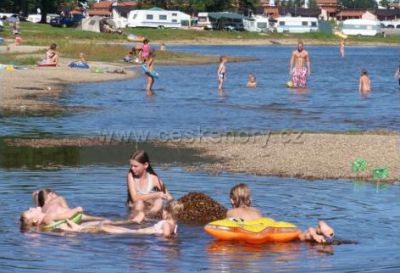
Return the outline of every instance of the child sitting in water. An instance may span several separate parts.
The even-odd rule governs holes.
[[[371,90],[370,81],[367,70],[366,69],[362,69],[359,81],[359,94],[362,95],[367,95],[369,94]]]
[[[251,192],[246,184],[237,184],[231,189],[230,193],[230,197],[231,203],[233,208],[227,211],[227,218],[240,219],[244,221],[248,221],[258,219],[263,217],[261,213],[257,208],[251,207]],[[314,228],[312,227],[307,230],[303,232],[298,236],[301,241],[311,241],[319,243],[324,243],[332,239],[334,235],[334,231],[325,221],[320,221],[317,227]]]
[[[256,82],[256,76],[253,74],[249,74],[247,83],[247,87],[250,88],[256,88],[257,83]]]

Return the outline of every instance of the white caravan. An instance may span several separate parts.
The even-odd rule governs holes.
[[[39,23],[41,20],[41,14],[29,14],[26,20],[33,23]],[[47,14],[46,19],[46,23],[49,24],[52,18],[59,16],[58,14]]]
[[[243,23],[244,27],[245,30],[251,32],[266,32],[268,31],[270,26],[269,22],[268,17],[257,15],[256,16],[249,18],[247,18],[243,19]]]
[[[142,27],[165,28],[179,28],[183,25],[190,25],[190,15],[184,13],[179,11],[174,11],[159,9],[153,8],[155,9],[143,10],[133,10],[129,12],[128,17],[128,27]]]
[[[349,19],[342,22],[342,33],[346,35],[354,35],[373,36],[381,34],[382,34],[382,30],[381,27],[380,22],[375,20],[359,19]]]
[[[276,30],[279,33],[287,32],[290,33],[299,33],[316,32],[319,30],[318,19],[314,17],[279,17],[278,19],[277,17]]]

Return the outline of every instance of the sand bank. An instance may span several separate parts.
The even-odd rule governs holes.
[[[389,171],[389,181],[399,180],[400,166],[400,135],[393,133],[380,134],[371,132],[355,134],[335,133],[312,133],[286,132],[266,135],[244,137],[232,136],[206,136],[188,141],[183,140],[166,142],[167,141],[148,143],[157,147],[167,147],[181,150],[188,149],[200,160],[182,165],[189,171],[204,171],[212,173],[226,172],[243,173],[254,175],[266,175],[315,179],[360,179],[367,180],[372,179],[372,169],[386,167]],[[116,140],[111,143],[88,137],[89,138],[9,139],[5,141],[10,146],[39,148],[67,146],[106,146],[119,145],[121,141]],[[363,159],[367,161],[367,171],[357,174],[352,171],[352,162],[357,159]]]
[[[45,97],[58,97],[66,84],[90,82],[96,82],[112,80],[122,80],[137,77],[138,73],[125,69],[121,66],[97,62],[90,62],[90,66],[101,69],[105,73],[94,73],[87,69],[72,69],[67,66],[70,60],[62,59],[59,67],[42,67],[30,66],[22,70],[0,70],[1,87],[0,90],[0,111],[11,112],[18,112],[57,111],[79,111],[84,109],[72,108],[66,108],[54,102],[45,101],[39,99]],[[124,73],[107,73],[110,72],[119,72],[124,69]]]
[[[371,133],[349,134],[307,133],[296,133],[275,134],[252,137],[218,137],[198,139],[187,142],[183,141],[176,144],[167,143],[167,145],[181,147],[199,149],[200,155],[214,158],[220,163],[204,164],[191,168],[215,172],[233,172],[253,174],[304,178],[309,179],[323,179],[327,178],[338,179],[342,178],[349,179],[372,179],[372,169],[386,167],[389,171],[389,180],[397,180],[399,176],[400,158],[400,136],[396,134],[383,134]],[[353,161],[360,158],[366,160],[368,164],[367,171],[357,174],[352,172],[352,165]]]

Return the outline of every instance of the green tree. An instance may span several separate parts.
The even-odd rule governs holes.
[[[309,7],[310,9],[314,9],[318,8],[318,6],[316,0],[309,0]]]
[[[380,2],[380,6],[382,6],[388,8],[390,7],[391,1],[387,0],[381,0]]]
[[[367,9],[373,9],[377,8],[377,2],[376,4],[375,0],[341,0],[341,4],[346,8],[350,8]]]

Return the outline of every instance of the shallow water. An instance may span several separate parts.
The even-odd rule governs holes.
[[[145,139],[150,138],[170,137],[182,134],[192,136],[215,132],[223,132],[233,130],[253,130],[257,132],[264,132],[289,129],[320,131],[374,130],[379,129],[399,131],[400,127],[400,90],[397,82],[393,77],[395,69],[398,65],[399,47],[347,47],[345,59],[339,58],[338,48],[330,46],[307,47],[311,56],[312,70],[308,92],[300,92],[286,88],[285,84],[288,79],[288,62],[293,47],[281,46],[179,46],[169,48],[173,50],[192,51],[206,54],[257,57],[259,62],[227,63],[226,96],[217,97],[216,64],[189,66],[157,66],[160,77],[155,84],[155,98],[145,97],[145,83],[143,78],[118,82],[96,83],[70,86],[69,90],[58,101],[64,105],[75,106],[92,106],[99,110],[88,112],[62,114],[50,117],[34,116],[3,117],[0,121],[1,130],[0,135],[37,135],[45,133],[91,135],[116,134]],[[368,69],[372,82],[372,94],[367,98],[360,97],[357,92],[359,72],[362,67]],[[248,90],[245,86],[249,72],[256,74],[258,82],[257,90]]]
[[[83,234],[63,236],[31,233],[20,233],[18,227],[18,214],[30,205],[30,195],[33,190],[45,187],[52,187],[65,196],[71,205],[82,205],[89,213],[114,218],[126,217],[127,213],[124,203],[126,195],[125,181],[126,167],[108,166],[88,166],[79,168],[68,168],[52,171],[35,171],[12,169],[0,173],[0,203],[3,209],[0,237],[0,272],[24,272],[28,270],[58,272],[123,272],[127,271],[144,272],[323,272],[398,272],[400,268],[400,243],[398,238],[400,221],[400,184],[386,185],[346,181],[310,181],[294,179],[225,174],[213,176],[202,173],[188,173],[178,168],[157,170],[175,197],[179,197],[190,191],[203,191],[228,207],[228,190],[235,182],[246,182],[252,188],[254,204],[271,217],[296,223],[302,229],[315,224],[318,218],[326,219],[335,227],[338,238],[356,240],[360,244],[354,244],[323,247],[304,243],[272,244],[258,246],[217,242],[203,232],[202,226],[179,225],[179,237],[171,240],[150,236]]]
[[[8,147],[0,140],[0,203],[3,209],[0,231],[0,272],[23,272],[33,270],[39,272],[126,272],[186,272],[191,271],[224,272],[400,272],[400,243],[398,238],[400,221],[400,184],[387,185],[346,181],[311,181],[296,179],[227,174],[216,176],[203,173],[189,173],[179,168],[158,168],[157,170],[176,198],[190,191],[202,191],[228,206],[228,191],[235,182],[245,182],[250,185],[256,205],[270,217],[293,222],[303,229],[316,223],[318,218],[327,219],[335,228],[339,238],[359,241],[357,245],[341,245],[324,248],[303,243],[273,244],[258,246],[216,242],[205,234],[201,226],[180,225],[177,239],[170,240],[149,236],[115,236],[100,234],[85,234],[62,236],[18,232],[18,214],[30,205],[30,195],[33,190],[45,187],[54,188],[67,198],[71,205],[84,207],[89,213],[115,218],[126,218],[127,212],[124,203],[126,197],[125,178],[127,167],[125,162],[132,148],[131,143],[123,144],[110,150],[101,147],[79,148],[51,148],[41,149]],[[382,129],[399,131],[400,125],[400,91],[393,77],[398,48],[348,47],[345,59],[340,59],[336,47],[308,47],[311,56],[313,72],[309,84],[309,92],[300,94],[286,88],[288,60],[292,47],[199,46],[170,48],[168,49],[227,55],[258,57],[260,61],[247,63],[228,63],[227,96],[217,97],[216,64],[193,66],[157,66],[161,76],[155,85],[156,96],[150,99],[144,95],[144,79],[69,86],[68,90],[58,101],[64,105],[96,107],[97,111],[41,116],[1,116],[0,121],[0,136],[45,136],[54,134],[104,136],[106,141],[116,139],[144,140],[148,138],[174,139],[236,130],[240,131],[266,132],[285,129],[337,131]],[[198,162],[198,158],[184,152],[155,149],[146,146],[157,166],[174,165],[184,162]],[[360,98],[357,93],[357,79],[361,67],[366,67],[372,76],[373,92],[369,98]],[[244,88],[248,73],[256,73],[259,87],[255,90]]]

